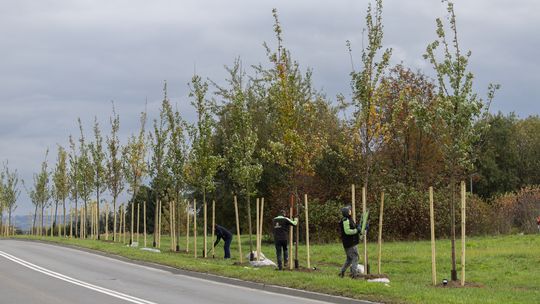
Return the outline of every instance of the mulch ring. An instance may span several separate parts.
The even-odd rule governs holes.
[[[385,274],[360,274],[354,279],[362,279],[369,280],[374,279],[385,278],[389,279],[389,277]]]
[[[483,288],[486,286],[484,285],[479,283],[471,282],[465,282],[464,286],[462,286],[460,281],[459,280],[457,281],[447,281],[449,282],[445,285],[441,283],[435,286],[438,288]]]
[[[288,266],[287,267],[283,267],[283,269],[282,271],[294,271],[298,272],[311,273],[319,271],[320,270],[316,267],[309,268],[300,266],[299,267],[298,269],[294,269],[290,270]],[[245,261],[242,263],[241,263],[237,261],[232,263],[233,266],[252,267],[252,265]],[[267,268],[271,266],[269,266],[265,266],[261,268]],[[258,267],[254,267],[252,268],[256,268]]]

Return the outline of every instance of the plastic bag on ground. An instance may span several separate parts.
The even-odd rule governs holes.
[[[249,262],[251,266],[256,267],[277,267],[277,265],[272,261],[266,258],[262,252],[261,253],[260,258],[261,259],[257,260],[257,252],[253,251],[252,254],[254,258],[254,260]],[[250,256],[249,252],[246,257],[249,261]]]

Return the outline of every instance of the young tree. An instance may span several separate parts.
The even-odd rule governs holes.
[[[185,166],[188,150],[185,137],[186,125],[178,110],[173,111],[171,107],[166,108],[167,125],[170,135],[167,148],[168,152],[165,162],[166,169],[170,178],[169,190],[169,197],[173,198],[176,203],[179,204],[185,185],[185,178],[184,174]],[[177,239],[177,246],[176,250],[179,251],[179,239]],[[180,231],[176,231],[177,238],[180,236]]]
[[[206,94],[208,90],[208,84],[202,80],[200,76],[194,75],[191,82],[189,96],[194,99],[191,103],[196,109],[198,119],[196,125],[191,128],[191,134],[192,148],[189,159],[189,163],[186,175],[193,186],[203,194],[203,204],[206,204],[206,196],[208,192],[212,192],[215,188],[215,184],[214,179],[218,169],[222,162],[222,158],[214,154],[212,142],[212,135],[215,122],[210,112],[211,105],[210,101],[206,99]]]
[[[81,232],[82,239],[86,237],[87,231],[89,229],[88,220],[88,210],[87,206],[90,200],[94,183],[95,174],[90,157],[90,151],[88,145],[86,144],[81,120],[78,119],[80,133],[79,144],[79,155],[77,164],[78,166],[77,185],[78,183],[78,193],[79,197],[83,200],[84,204],[84,219],[80,219],[85,221],[83,227],[87,228]]]
[[[224,156],[228,172],[237,189],[246,196],[248,211],[248,218],[250,249],[252,253],[251,226],[250,197],[256,193],[256,184],[259,182],[263,169],[255,155],[258,138],[255,130],[252,124],[252,118],[248,108],[246,99],[253,98],[253,93],[250,86],[244,84],[245,73],[241,69],[241,64],[238,58],[232,68],[227,68],[230,77],[227,81],[231,88],[224,88],[218,87],[217,94],[223,98],[226,103],[224,107],[222,115],[226,115],[230,123],[225,144]]]
[[[378,91],[380,86],[380,82],[388,67],[392,51],[391,49],[387,49],[380,53],[383,47],[382,0],[376,0],[375,9],[369,2],[366,17],[367,43],[367,47],[362,50],[362,68],[359,72],[353,71],[351,73],[352,99],[351,104],[354,110],[354,114],[351,127],[352,133],[352,138],[351,143],[353,146],[354,158],[362,161],[363,165],[363,175],[362,179],[364,188],[368,189],[369,178],[372,172],[374,155],[381,147],[385,137],[386,127],[382,112],[385,106],[382,103],[383,99],[378,96]]]
[[[152,146],[152,152],[150,167],[150,175],[152,178],[152,188],[154,189],[156,197],[156,202],[159,202],[167,193],[168,184],[170,183],[170,178],[166,166],[166,161],[168,157],[167,142],[169,135],[169,128],[167,128],[167,112],[170,111],[170,103],[167,94],[167,84],[165,81],[163,89],[164,95],[160,112],[159,120],[154,119],[153,126],[153,133],[149,133],[151,148]],[[160,228],[154,227],[154,238],[153,245],[156,246],[156,230]],[[159,204],[155,204],[155,214],[159,214],[158,210]]]
[[[100,209],[100,195],[106,188],[106,175],[105,177],[106,170],[104,162],[107,157],[103,151],[103,139],[99,128],[99,124],[96,117],[94,120],[94,125],[93,129],[94,133],[94,141],[89,146],[91,158],[92,167],[94,175],[93,182],[93,188],[96,194],[96,209],[98,215],[97,224],[97,239],[100,240],[100,223],[99,219]]]
[[[113,241],[115,240],[116,234],[117,220],[116,205],[118,197],[124,189],[124,180],[120,142],[118,136],[120,125],[119,115],[116,112],[113,103],[113,114],[110,119],[111,129],[111,135],[107,139],[108,156],[107,163],[107,186],[111,194],[113,201],[113,212],[114,216],[113,225]]]
[[[44,210],[51,196],[49,184],[49,179],[50,173],[47,168],[48,166],[47,162],[48,150],[46,151],[45,157],[41,165],[41,171],[38,173],[34,173],[33,178],[33,188],[29,191],[27,190],[32,202],[35,206],[34,219],[33,224],[33,228],[36,228],[36,218],[38,206],[40,208],[42,216],[41,217],[40,232],[38,233],[43,233],[43,216]]]
[[[69,157],[69,169],[68,176],[70,197],[74,201],[75,205],[74,219],[75,221],[74,225],[75,227],[75,236],[79,235],[78,226],[79,221],[78,212],[79,182],[80,184],[79,173],[79,156],[78,156],[75,142],[72,136],[70,134],[69,139],[70,150]]]
[[[124,176],[130,187],[129,191],[132,195],[132,202],[136,196],[143,179],[147,172],[147,164],[145,159],[147,150],[145,133],[146,113],[142,111],[140,118],[140,128],[138,136],[132,135],[128,140],[127,145],[123,148]],[[130,245],[133,238],[130,236]]]
[[[8,227],[11,227],[12,222],[11,219],[13,213],[17,207],[16,203],[20,194],[19,185],[19,179],[17,170],[11,172],[6,162],[4,165],[4,172],[5,183],[2,187],[2,195],[4,204],[7,209],[8,215]]]
[[[457,281],[455,249],[455,206],[456,182],[473,166],[473,143],[477,142],[481,133],[475,127],[475,122],[485,115],[484,103],[473,90],[473,74],[468,69],[468,62],[471,52],[463,53],[459,44],[456,21],[453,3],[445,0],[449,14],[448,19],[451,35],[449,42],[443,22],[440,18],[436,19],[437,28],[436,33],[438,38],[427,46],[424,56],[432,65],[435,71],[439,90],[437,103],[438,109],[428,125],[438,125],[438,131],[435,135],[443,151],[446,171],[450,177],[451,205],[451,244],[452,262],[451,279]],[[491,100],[499,85],[490,85],[488,91],[488,99]],[[436,52],[441,48],[443,60],[439,59]]]
[[[322,95],[312,88],[311,69],[303,74],[299,67],[299,63],[293,60],[289,51],[283,46],[282,29],[278,19],[277,11],[273,9],[273,15],[275,20],[274,29],[278,43],[277,50],[273,51],[265,44],[267,56],[272,66],[269,70],[257,65],[256,71],[259,76],[255,81],[256,88],[265,92],[257,92],[257,96],[264,96],[268,103],[269,118],[273,123],[267,146],[262,149],[261,154],[267,162],[277,164],[287,171],[286,181],[290,192],[299,198],[298,190],[303,184],[305,188],[306,178],[314,175],[315,160],[320,156],[327,145],[328,133],[317,120],[319,114],[329,112],[329,106]],[[262,89],[260,83],[264,83]]]
[[[55,210],[54,227],[57,223],[57,212],[58,202],[61,201],[63,209],[63,233],[65,236],[66,214],[66,209],[65,202],[69,194],[69,178],[67,164],[67,153],[62,146],[58,146],[58,153],[56,166],[53,174],[54,192],[53,190],[54,198],[56,205]]]

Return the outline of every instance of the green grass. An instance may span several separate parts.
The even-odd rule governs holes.
[[[540,235],[513,235],[509,236],[479,237],[469,238],[467,244],[467,269],[466,278],[468,282],[480,284],[480,287],[452,288],[431,287],[431,249],[429,241],[407,242],[391,242],[383,244],[382,270],[392,280],[388,287],[380,283],[369,283],[363,280],[354,280],[349,278],[339,279],[337,275],[345,256],[341,244],[315,245],[311,247],[311,262],[318,270],[309,273],[297,271],[287,271],[279,272],[269,268],[256,269],[232,264],[237,261],[238,253],[235,239],[231,247],[233,259],[228,261],[221,259],[223,255],[222,242],[216,249],[216,259],[193,258],[193,243],[190,244],[190,254],[168,252],[169,242],[168,237],[162,237],[162,253],[153,253],[127,247],[119,243],[51,237],[43,237],[42,240],[50,241],[98,250],[138,260],[155,262],[183,269],[209,273],[258,282],[278,285],[361,299],[391,303],[538,303],[540,295],[538,288],[540,280]],[[450,269],[450,240],[437,240],[437,261],[438,281],[449,277]],[[376,244],[372,243],[368,246],[372,272],[377,270]],[[273,244],[264,242],[262,250],[270,259],[275,260]],[[299,250],[300,266],[306,266],[305,247],[301,246]],[[248,237],[242,236],[242,247],[244,255],[249,251]],[[202,238],[199,237],[198,254],[202,252]],[[458,274],[460,274],[459,263],[460,244],[457,244],[458,260]],[[180,242],[181,249],[186,245],[183,237]],[[19,238],[32,238],[27,235]],[[149,236],[148,245],[152,244]]]

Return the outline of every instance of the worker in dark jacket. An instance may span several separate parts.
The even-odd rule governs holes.
[[[230,252],[230,245],[232,241],[233,237],[232,233],[230,232],[225,228],[219,225],[215,225],[214,230],[215,228],[215,234],[217,238],[213,246],[215,247],[220,241],[222,238],[224,241],[224,258],[227,259],[231,257]]]
[[[359,244],[360,239],[361,227],[357,226],[353,220],[351,216],[351,210],[348,206],[341,209],[343,217],[340,222],[341,237],[343,245],[346,255],[346,260],[341,269],[339,276],[343,278],[347,268],[350,266],[351,272],[353,278],[358,276],[358,261],[359,257],[357,245]]]
[[[283,253],[283,258],[286,268],[288,264],[288,241],[289,236],[290,226],[296,226],[298,221],[295,217],[294,221],[284,215],[286,214],[283,209],[278,216],[273,219],[273,228],[274,240],[276,251],[277,261],[279,270],[282,270],[282,251]]]

